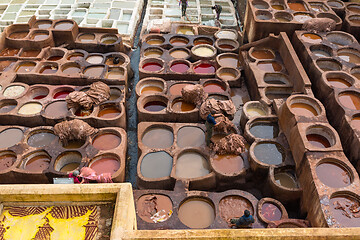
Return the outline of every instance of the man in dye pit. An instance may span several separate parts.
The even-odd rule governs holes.
[[[254,223],[254,219],[252,215],[251,215],[249,210],[245,210],[243,216],[239,218],[234,218],[230,220],[231,225],[232,223],[231,227],[235,226],[237,228],[250,228],[252,223]]]
[[[207,146],[209,146],[213,131],[213,127],[217,124],[216,123],[214,116],[214,113],[216,112],[213,112],[209,113],[206,119],[205,125],[206,129],[206,140],[205,138]]]

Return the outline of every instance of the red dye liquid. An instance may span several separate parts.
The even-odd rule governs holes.
[[[235,48],[231,45],[227,44],[223,44],[218,46],[221,48],[226,49],[227,49],[231,50]]]
[[[195,73],[204,73],[206,74],[211,73],[215,73],[215,67],[213,65],[205,63],[202,63],[198,65],[194,68]]]
[[[104,157],[92,163],[90,167],[91,168],[96,171],[97,174],[108,173],[114,174],[120,167],[120,165],[119,161],[113,158],[109,157]]]
[[[144,109],[151,112],[157,112],[162,110],[166,108],[167,105],[163,102],[159,101],[151,101],[149,102],[144,105]]]
[[[170,69],[174,72],[182,73],[186,72],[189,68],[189,66],[187,64],[183,63],[175,63],[174,65],[173,63]]]
[[[46,97],[48,95],[39,95],[32,98],[36,100],[38,99],[42,99]]]
[[[328,140],[324,136],[316,134],[310,134],[306,135],[307,140],[313,145],[319,148],[329,148],[331,146]]]
[[[216,83],[209,83],[204,86],[204,91],[207,93],[213,92],[220,93],[224,92],[226,90],[223,88],[224,87]]]
[[[53,98],[56,99],[62,99],[66,98],[67,94],[68,96],[71,91],[59,91],[61,92],[57,92],[54,96]]]
[[[149,63],[144,64],[142,68],[147,71],[156,72],[154,71],[158,71],[163,67],[160,64],[151,62]]]
[[[264,203],[262,206],[261,211],[262,215],[268,220],[271,221],[275,221],[280,220],[282,215],[281,211],[276,205],[269,203]]]

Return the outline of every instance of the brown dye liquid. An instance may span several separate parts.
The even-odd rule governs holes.
[[[80,42],[87,43],[94,41],[95,37],[95,35],[91,34],[84,34],[79,37]]]
[[[109,70],[106,75],[107,80],[108,79],[112,79],[114,80],[121,79],[124,75],[125,74],[121,71],[120,70],[120,69],[109,69]]]
[[[79,61],[83,59],[84,55],[81,53],[73,53],[75,54],[71,54],[68,58],[68,60],[73,61]]]
[[[20,32],[14,32],[9,35],[9,38],[16,39],[22,39],[26,37],[27,36],[29,32],[27,31],[24,31]]]
[[[63,22],[56,24],[55,27],[56,30],[69,30],[73,27],[73,23],[67,22]]]
[[[150,45],[159,45],[163,44],[163,40],[159,39],[151,39],[146,42],[146,43]]]
[[[41,51],[39,50],[23,50],[23,51],[20,55],[20,57],[37,57]]]
[[[360,117],[354,117],[351,122],[351,126],[356,129],[359,130],[360,130]]]
[[[64,117],[66,116],[68,112],[67,103],[64,101],[58,101],[56,102],[50,103],[45,109],[45,114],[47,117],[56,118]]]
[[[327,148],[331,147],[330,143],[327,138],[321,135],[317,134],[307,134],[306,137],[309,142],[309,143],[318,148]]]
[[[96,171],[97,174],[109,173],[113,174],[117,172],[117,171],[120,167],[120,163],[117,159],[110,157],[104,157],[102,158],[97,160],[91,163],[90,168]]]
[[[26,63],[22,63],[17,67],[16,72],[19,73],[26,73],[31,71],[36,65],[37,64],[33,63],[25,62]]]
[[[115,134],[111,133],[106,133],[99,135],[93,140],[92,144],[94,147],[95,148],[99,150],[108,150],[113,149],[119,146],[121,142],[121,138]]]
[[[160,51],[153,50],[149,50],[144,52],[144,56],[149,57],[157,58],[161,56],[162,54],[162,52]]]
[[[286,8],[282,5],[275,4],[270,6],[272,7],[272,8],[276,10],[283,10]]]
[[[350,19],[350,20],[353,24],[360,25],[360,19],[355,19],[357,18],[353,19]]]
[[[289,8],[295,11],[297,11],[306,12],[307,10],[303,3],[288,3]]]
[[[227,135],[225,134],[216,134],[211,137],[211,142],[215,143],[219,141]]]
[[[233,73],[229,72],[223,72],[220,74],[220,78],[224,80],[234,80],[236,77],[237,76]]]
[[[66,173],[74,170],[79,167],[80,164],[78,163],[71,163],[64,165],[60,170],[60,172]]]
[[[317,116],[318,114],[316,110],[311,106],[307,104],[303,103],[295,103],[291,104],[291,109],[296,115],[300,115],[310,117]]]
[[[353,63],[355,64],[359,64],[360,62],[360,57],[357,55],[351,53],[345,52],[341,52],[337,54],[339,55],[338,56],[343,60],[347,62]]]
[[[221,93],[225,91],[225,88],[221,85],[217,83],[208,83],[204,85],[204,91],[207,93]]]
[[[202,44],[213,45],[213,44],[210,40],[204,39],[197,39],[199,40],[194,40],[194,46],[196,46]]]
[[[227,155],[218,155],[216,154],[213,158],[213,167],[217,172],[229,175],[232,175],[241,171],[244,167],[243,160],[241,156],[235,155],[225,154]]]
[[[25,170],[32,172],[41,172],[49,167],[50,163],[50,160],[48,156],[44,155],[39,155],[37,156],[36,156],[27,161],[27,162],[25,166]]]
[[[63,58],[63,56],[50,56],[50,57],[46,59],[49,61],[57,61]]]
[[[144,109],[151,112],[157,112],[162,110],[166,108],[167,107],[166,103],[165,103],[161,101],[149,101],[151,102],[147,102],[144,106]]]
[[[84,141],[70,140],[72,141],[68,141],[67,144],[68,145],[63,145],[64,148],[69,149],[76,149],[82,147],[85,143]]]
[[[146,194],[148,195],[143,195],[138,199],[136,204],[137,208],[137,215],[143,220],[149,223],[152,223],[157,222],[150,218],[153,216],[158,212],[160,212],[161,216],[163,216],[164,221],[165,221],[170,218],[173,206],[172,202],[170,198],[164,195],[156,194]]]
[[[0,52],[0,56],[13,56],[17,55],[20,50],[21,49],[10,48],[6,48],[4,49]]]
[[[0,171],[2,171],[12,166],[16,159],[16,156],[15,156],[11,154],[5,154],[0,156]]]
[[[267,202],[263,204],[261,208],[261,213],[264,217],[265,218],[269,221],[277,221],[281,219],[282,215],[282,213],[280,209],[275,205],[271,203],[267,203]]]
[[[211,225],[215,219],[215,215],[214,208],[206,201],[205,200],[193,198],[186,201],[182,204],[181,205],[178,212],[178,216],[180,220],[182,223],[190,228],[205,228]]]
[[[4,71],[5,69],[14,63],[16,62],[12,60],[3,60],[1,61],[0,62],[0,72]]]
[[[84,75],[88,77],[99,78],[101,75],[104,69],[104,67],[102,66],[97,66],[93,67],[90,67],[85,70]]]
[[[188,83],[178,83],[180,84],[175,84],[170,87],[169,91],[171,95],[182,95],[181,92],[184,87],[188,85],[192,85]]]
[[[349,172],[343,167],[337,164],[331,163],[323,163],[316,167],[316,173],[321,182],[330,187],[335,188],[340,188],[348,186],[351,182],[351,180]]]
[[[170,42],[173,46],[184,46],[188,44],[188,40],[187,39],[177,38],[173,38],[175,39],[171,39]]]
[[[273,53],[271,51],[267,50],[255,50],[251,53],[252,55],[252,56],[258,59],[273,59],[275,57]]]
[[[182,50],[175,50],[171,52],[170,55],[174,58],[181,58],[183,59],[188,57],[189,55],[186,51]]]
[[[47,33],[34,33],[33,35],[32,33],[31,39],[36,40],[34,41],[39,41],[47,39],[49,36]]]
[[[107,107],[109,108],[105,108],[98,113],[98,117],[103,118],[114,118],[119,116],[121,112],[120,111],[120,110],[114,107]]]
[[[291,174],[284,172],[279,172],[281,173],[276,173],[274,176],[276,183],[286,188],[296,188],[298,187],[297,183],[294,178]]]
[[[116,58],[117,62],[116,60],[114,64],[114,61],[115,57],[108,57],[105,62],[106,65],[119,66],[123,64],[124,64],[125,60],[124,62],[124,59],[120,58],[121,57]]]
[[[75,115],[81,117],[85,117],[91,115],[91,114],[93,110],[92,108],[90,109],[86,109],[82,107],[80,107],[80,108],[76,110]]]
[[[236,48],[235,47],[229,44],[223,44],[219,45],[219,48],[231,50]]]
[[[263,62],[258,64],[258,68],[259,68],[264,71],[267,72],[278,72],[282,70],[282,65],[278,64],[280,63],[274,62]]]
[[[156,128],[152,128],[146,131],[143,136],[142,139],[143,144],[150,148],[163,148],[161,149],[167,148],[172,146],[174,137],[172,131],[168,129],[157,127]]]
[[[182,112],[186,112],[191,111],[195,109],[195,105],[190,103],[188,103],[182,100],[176,100],[172,105],[172,109],[175,111]]]
[[[77,74],[81,72],[81,69],[79,67],[71,66],[67,66],[69,67],[65,67],[62,71],[63,73],[71,75],[73,74]]]
[[[360,14],[360,6],[358,5],[354,6],[348,6],[347,9],[352,12],[359,14]]]
[[[360,80],[360,73],[352,73],[352,77],[353,76],[359,80]]]
[[[302,39],[303,39],[308,42],[313,43],[319,43],[323,40],[322,39],[319,35],[308,33],[302,35]]]
[[[351,87],[351,84],[347,81],[343,79],[339,78],[327,78],[327,80],[330,84],[332,86],[336,88],[346,88]]]
[[[253,207],[250,201],[247,199],[240,196],[227,196],[223,198],[222,198],[219,203],[219,211],[221,218],[227,222],[228,223],[230,223],[230,219],[235,218],[239,218],[243,215],[245,210],[249,210],[251,215],[255,214],[254,213]]]
[[[163,91],[163,89],[159,87],[155,86],[146,86],[141,89],[141,93],[139,94],[143,94],[143,93],[147,94],[151,94],[161,92]]]
[[[339,223],[340,227],[358,227],[360,224],[359,212],[358,212],[360,204],[360,202],[354,198],[349,196],[337,196],[339,197],[334,197],[330,199],[330,210],[331,216],[335,218],[335,220]]]
[[[344,93],[346,94],[342,94],[339,96],[339,100],[342,105],[347,108],[355,110],[360,110],[360,97],[358,95],[349,93]]]
[[[224,56],[219,59],[219,63],[222,67],[226,67],[237,68],[239,67],[239,62],[237,58],[236,57],[228,56]]]
[[[41,68],[40,73],[43,74],[53,74],[57,72],[57,67],[53,66],[45,66]]]

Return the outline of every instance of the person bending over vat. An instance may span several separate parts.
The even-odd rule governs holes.
[[[251,224],[255,222],[255,221],[252,215],[251,215],[249,210],[245,210],[243,216],[239,218],[234,218],[230,220],[231,225],[229,226],[231,227],[235,226],[237,228],[251,228]]]
[[[212,9],[215,10],[216,14],[216,20],[219,20],[221,12],[222,12],[222,6],[215,4],[217,5],[212,6]]]
[[[212,113],[209,113],[206,119],[205,125],[206,129],[206,145],[208,146],[210,145],[210,141],[213,133],[213,127],[217,124],[215,120],[216,114],[215,116],[213,111]]]
[[[106,173],[98,174],[92,169],[88,167],[82,167],[80,171],[80,175],[78,170],[76,170],[73,172],[69,174],[69,178],[74,178],[74,183],[78,183],[82,184],[84,183],[88,183],[91,181],[95,181],[99,183],[113,183],[111,176],[111,173]],[[81,182],[76,182],[79,181],[78,178],[82,178]]]

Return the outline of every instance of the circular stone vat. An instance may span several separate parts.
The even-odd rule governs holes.
[[[178,36],[176,36],[171,38],[170,38],[169,42],[174,46],[186,46],[189,42],[189,40],[187,38]]]
[[[216,48],[217,48],[223,52],[231,52],[235,51],[239,48],[239,44],[236,40],[228,39],[217,39],[215,42],[215,44]]]
[[[140,63],[142,67],[141,67],[144,71],[151,72],[158,72],[162,70],[164,65],[164,64],[163,60],[156,58],[148,58],[144,60]]]
[[[122,55],[118,54],[118,55],[113,54],[111,55],[106,57],[105,64],[109,66],[118,66],[122,65],[126,62],[126,58]]]
[[[261,1],[258,0],[254,1],[253,0],[252,4],[255,8],[260,9],[265,9],[269,8],[269,6],[265,1]]]
[[[112,175],[117,172],[120,168],[120,161],[118,157],[114,154],[111,154],[107,153],[109,154],[104,154],[96,157],[92,160],[90,161],[89,166],[92,169],[98,174],[109,173]]]
[[[276,61],[262,61],[258,63],[257,66],[260,70],[267,72],[280,72],[283,68],[282,64]]]
[[[172,62],[170,68],[171,71],[177,73],[184,73],[188,71],[190,67],[190,64],[188,62],[176,60]]]
[[[285,151],[282,146],[278,143],[274,142],[268,142],[264,141],[266,142],[260,142],[255,145],[254,150],[254,154],[257,159],[261,162],[265,164],[272,165],[278,165],[282,163],[284,161],[285,157]]]
[[[256,11],[255,16],[257,20],[260,20],[267,21],[272,19],[272,14],[270,12],[266,11]]]
[[[161,148],[163,149],[171,147],[173,144],[174,138],[172,130],[169,129],[164,127],[151,127],[146,130],[142,138],[142,143],[146,146],[150,148]]]
[[[194,72],[198,74],[211,74],[215,73],[216,69],[212,64],[204,62],[201,62],[194,67]]]
[[[27,144],[32,147],[39,148],[44,147],[50,144],[56,140],[58,140],[58,138],[52,131],[48,130],[35,130],[30,133],[28,138],[27,140]]]
[[[17,66],[15,71],[18,73],[28,73],[32,71],[36,65],[36,63],[34,62],[22,62]]]
[[[231,39],[236,41],[238,39],[238,35],[236,31],[229,29],[221,29],[215,33],[214,36],[218,39]],[[212,45],[211,43],[210,45]]]
[[[164,43],[165,41],[164,37],[163,37],[159,35],[154,35],[152,36],[148,36],[145,41],[147,44],[152,45],[160,45]]]
[[[322,37],[316,34],[310,33],[305,33],[301,35],[301,38],[305,41],[313,44],[317,44],[322,42]]]
[[[68,113],[68,110],[66,101],[54,101],[56,102],[52,102],[45,107],[45,111],[44,114],[46,117],[53,118],[61,118],[65,117]]]
[[[332,55],[332,48],[328,47],[330,46],[322,45],[312,45],[311,47],[310,45],[310,50],[315,56],[320,57],[331,57]]]
[[[113,149],[119,146],[121,142],[121,136],[117,134],[109,132],[105,132],[105,133],[98,134],[93,140],[92,143],[93,147],[99,150],[108,150]]]
[[[100,110],[97,115],[97,116],[101,118],[112,119],[118,117],[119,115],[120,117],[121,111],[117,106],[110,104],[105,104],[100,106]]]
[[[203,155],[197,152],[193,151],[188,151],[179,155],[177,160],[176,163],[175,168],[176,172],[175,175],[180,178],[197,178],[202,177],[208,175],[211,171],[211,169],[207,161]]]
[[[201,128],[193,126],[186,126],[179,129],[177,135],[177,145],[182,148],[189,147],[199,147],[204,145],[205,143],[205,134],[203,130]]]
[[[346,73],[342,72],[338,72],[334,73],[335,72],[331,72],[326,74],[326,78],[328,82],[332,87],[337,88],[348,88],[350,87],[354,84],[355,80],[350,76]]]
[[[343,2],[342,1],[334,0],[328,0],[327,3],[330,7],[337,9],[338,8],[343,8],[345,6]]]
[[[321,182],[330,187],[335,188],[342,188],[347,186],[351,184],[353,178],[351,172],[347,166],[345,164],[340,161],[336,159],[323,159],[320,164],[316,166],[316,172],[317,176]]]
[[[243,108],[243,110],[249,118],[256,117],[264,116],[268,115],[269,110],[264,107],[260,102],[254,102],[246,104],[245,108]]]
[[[237,68],[240,66],[239,63],[238,59],[238,55],[233,53],[224,53],[217,56],[217,60],[218,64],[222,67]]]
[[[165,84],[163,81],[156,79],[150,79],[152,78],[144,80],[138,82],[137,87],[139,84],[139,89],[140,95],[145,94],[149,94],[160,93],[164,91]]]
[[[289,81],[287,75],[280,73],[266,73],[264,77],[264,82],[268,84],[284,85],[289,84]]]
[[[360,80],[360,67],[356,67],[352,68],[350,72],[352,76],[353,76],[359,80]]]
[[[104,77],[108,79],[117,80],[123,78],[124,78],[125,70],[123,68],[119,67],[110,67],[112,68],[108,68],[108,70],[106,74],[106,77]]]
[[[25,115],[30,115],[39,114],[41,112],[42,108],[42,104],[41,104],[37,102],[28,102],[21,106],[18,111],[18,114]]]
[[[100,65],[101,66],[91,66],[86,68],[85,67],[84,74],[86,77],[95,78],[100,78],[103,73],[104,69],[105,69],[104,66]]]
[[[353,13],[360,14],[360,5],[358,4],[354,4],[356,3],[347,5],[347,10],[351,11]]]
[[[17,102],[15,100],[11,99],[8,99],[0,101],[0,113],[7,113],[11,111],[16,108],[17,104]]]
[[[70,54],[67,58],[67,60],[74,61],[79,61],[83,59],[84,58],[84,54],[79,52],[77,52]]]
[[[208,82],[204,83],[204,92],[209,93],[221,93],[225,92],[226,88],[225,90],[226,85],[221,82],[210,81],[206,81]]]
[[[40,20],[36,21],[34,25],[33,24],[32,28],[47,29],[51,27],[52,25],[52,21],[50,20]]]
[[[66,173],[73,171],[78,168],[82,160],[82,156],[79,152],[73,151],[67,151],[69,152],[64,152],[58,156],[55,162],[54,169],[59,172]]]
[[[287,8],[284,4],[284,2],[278,1],[271,1],[271,7],[276,10],[279,11],[285,10]]]
[[[256,138],[267,139],[272,139],[278,137],[280,130],[279,132],[279,127],[277,123],[278,122],[266,121],[254,121],[251,125],[249,129],[250,133]]]
[[[15,145],[21,141],[23,137],[23,132],[21,129],[17,128],[9,128],[0,132],[0,148],[7,148],[11,147]]]
[[[102,44],[111,45],[109,44],[114,44],[118,41],[118,37],[115,35],[106,35],[102,36],[102,37],[100,41]]]
[[[301,23],[305,23],[306,21],[311,19],[315,17],[311,14],[307,13],[295,13],[294,16],[294,20]]]
[[[18,32],[12,32],[8,37],[8,38],[15,39],[22,39],[26,37],[28,35],[29,31],[20,31]]]
[[[49,32],[47,31],[35,31],[31,33],[30,39],[31,39],[35,41],[42,41],[48,38],[49,38]]]
[[[297,180],[293,171],[277,171],[279,172],[275,172],[274,177],[275,183],[284,188],[292,189],[294,188],[298,188],[298,184]]]
[[[292,98],[291,99],[289,103],[289,104],[291,112],[295,114],[295,115],[299,115],[309,117],[313,117],[317,116],[322,113],[321,112],[321,107],[318,102],[317,102],[313,99],[309,97],[303,96],[297,96]]]
[[[349,35],[344,33],[336,32],[331,32],[326,35],[327,40],[334,44],[341,46],[345,46],[350,45],[354,42],[353,38]]]
[[[22,168],[30,172],[40,173],[49,168],[51,157],[44,151],[38,151],[28,154],[23,160]]]
[[[158,58],[162,56],[163,52],[163,50],[159,48],[152,47],[150,48],[145,49],[143,54],[145,57]]]
[[[183,99],[180,98],[173,101],[171,107],[172,110],[178,112],[188,112],[193,110],[197,107],[194,104],[185,102]]]
[[[328,71],[340,71],[342,69],[342,65],[341,63],[337,61],[332,59],[333,60],[322,59],[318,59],[316,62],[316,64],[321,70],[325,72]]]
[[[61,88],[57,88],[54,92],[56,93],[53,95],[53,99],[65,99],[67,95],[68,95],[74,90],[70,88],[59,87]]]
[[[177,28],[176,33],[178,34],[191,35],[195,35],[194,31],[192,27],[181,26]]]
[[[235,80],[240,78],[240,71],[234,68],[226,67],[222,67],[218,69],[216,73],[217,77],[221,79],[222,80],[226,81],[230,81]]]
[[[316,2],[314,3],[309,3],[310,6],[312,10],[314,10],[316,12],[328,12],[330,10],[325,4]]]
[[[147,111],[152,112],[159,112],[165,109],[166,109],[167,105],[168,104],[164,102],[168,100],[165,98],[159,98],[161,99],[150,101],[148,101],[144,104],[143,108]]]
[[[143,195],[138,199],[136,204],[137,208],[137,215],[144,221],[150,223],[157,223],[156,219],[151,217],[153,217],[154,213],[160,212],[164,217],[162,217],[162,221],[166,221],[170,218],[172,214],[171,214],[173,206],[171,199],[167,196],[159,194],[145,194],[147,195]]]
[[[194,85],[191,83],[180,83],[176,84],[173,84],[169,89],[170,94],[173,95],[182,95],[182,93],[181,92],[184,87],[188,85]]]
[[[58,68],[58,66],[54,64],[49,64],[42,66],[39,72],[39,73],[44,74],[55,74],[57,72]]]
[[[357,50],[349,48],[345,49],[342,49],[338,50],[337,54],[339,58],[341,58],[343,61],[355,64],[360,64],[360,52]]]
[[[359,130],[360,130],[360,117],[357,113],[356,115],[354,115],[351,121],[351,125],[354,129]]]
[[[88,63],[93,64],[101,64],[103,62],[104,58],[103,56],[99,55],[91,55],[87,57],[86,60]]]
[[[338,95],[339,102],[342,103],[340,104],[346,108],[353,110],[360,110],[360,98],[359,93],[355,92],[343,92]]]
[[[255,58],[257,59],[266,60],[271,60],[275,58],[275,54],[274,56],[273,50],[269,49],[258,49],[254,48],[250,51],[250,55]]]
[[[110,99],[108,100],[113,101],[114,101],[120,98],[121,96],[122,98],[122,91],[116,88],[114,88],[110,87]]]
[[[48,96],[49,92],[49,89],[46,87],[37,86],[35,87],[31,87],[29,91],[28,92],[30,95],[32,99],[37,100],[42,99]]]
[[[0,154],[0,171],[3,171],[7,169],[12,166],[15,162],[17,157],[15,153],[16,152],[10,151],[1,151]]]
[[[199,37],[195,39],[194,40],[193,42],[194,46],[201,45],[205,45],[203,44],[210,45],[212,46],[213,44],[213,40],[207,37]]]
[[[205,44],[201,44],[201,45],[194,46],[191,50],[191,51],[195,57],[202,58],[212,58],[214,57],[216,53],[216,49],[213,46]]]
[[[154,152],[146,154],[143,158],[141,162],[140,170],[142,175],[146,178],[154,178],[152,179],[160,178],[169,177],[172,169],[173,163],[173,158],[168,153],[163,151],[158,151],[160,152]]]
[[[213,203],[209,199],[192,197],[185,200],[180,206],[178,212],[178,216],[181,222],[188,227],[193,229],[202,228],[206,228],[210,226],[214,222],[215,218],[215,211]]]
[[[241,217],[244,213],[245,210],[249,210],[251,215],[254,215],[254,209],[252,203],[247,199],[243,197],[235,195],[229,195],[222,198],[219,203],[219,213],[222,219],[228,223],[230,224],[229,219]]]
[[[303,12],[308,11],[307,6],[302,2],[288,2],[288,5],[291,10],[295,11],[299,12],[297,11]]]
[[[275,19],[280,22],[289,22],[293,20],[293,16],[289,13],[285,12],[278,12],[274,14]],[[272,7],[274,6],[273,4]],[[280,6],[282,5],[277,5]]]
[[[281,208],[274,204],[270,202],[264,202],[261,207],[261,215],[268,221],[277,221],[281,219],[282,217],[282,215]]]
[[[312,126],[307,128],[306,131],[306,136],[307,140],[313,147],[320,148],[328,148],[335,145],[335,140],[336,142],[335,136],[331,129],[325,126],[318,125],[316,126]]]
[[[63,31],[72,29],[73,25],[74,25],[72,21],[60,21],[56,23],[54,27],[56,31],[57,30],[61,30]]]
[[[360,25],[360,15],[353,15],[348,17],[349,21],[355,25]]]
[[[358,213],[357,211],[359,208],[360,203],[358,197],[353,196],[353,193],[347,192],[345,193],[335,193],[330,199],[330,214],[340,226],[341,227],[358,227],[360,224],[360,218],[358,218]]]
[[[62,68],[62,72],[65,74],[71,75],[73,74],[77,74],[81,73],[82,70],[81,69],[80,65],[77,63],[68,63],[64,64],[61,68]]]
[[[78,40],[82,43],[89,43],[94,41],[95,39],[95,34],[89,33],[84,33],[80,35],[79,34]]]
[[[211,164],[215,171],[221,174],[226,175],[232,176],[239,173],[240,172],[244,169],[244,163],[242,157],[239,155],[229,154],[221,155],[215,154],[212,158]]]

